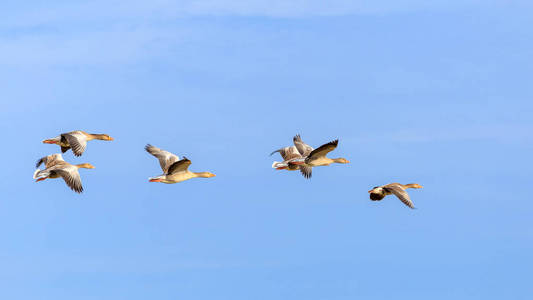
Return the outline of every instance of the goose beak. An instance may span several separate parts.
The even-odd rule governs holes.
[[[161,182],[161,179],[149,179],[149,182]]]
[[[56,144],[56,142],[51,140],[43,140],[42,143],[49,144]]]
[[[41,178],[39,179],[38,179],[34,182],[37,182],[47,179],[45,178]]]

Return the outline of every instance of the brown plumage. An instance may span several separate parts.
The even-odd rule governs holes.
[[[370,195],[369,194],[371,201],[378,201],[382,200],[385,196],[393,194],[399,199],[407,206],[413,209],[415,208],[408,194],[404,189],[411,188],[422,188],[422,186],[418,184],[414,183],[404,185],[399,183],[391,183],[386,185],[373,187],[373,189],[368,191]]]
[[[36,182],[44,180],[48,178],[57,178],[61,177],[70,188],[74,191],[78,193],[83,192],[83,188],[80,175],[79,174],[78,169],[81,168],[93,169],[95,167],[90,164],[86,163],[75,165],[70,164],[64,161],[61,154],[54,154],[39,159],[37,162],[36,167],[33,178],[36,179]],[[38,169],[41,164],[45,164],[45,169],[43,170]]]
[[[48,144],[56,144],[60,146],[63,154],[71,148],[75,156],[81,156],[84,152],[86,148],[87,141],[94,140],[102,140],[111,141],[115,139],[106,134],[92,134],[79,130],[70,132],[66,133],[63,133],[58,136],[54,138],[44,140],[41,142]]]
[[[302,141],[300,135],[296,135],[293,139],[294,146],[290,146],[286,147],[273,151],[270,155],[272,155],[277,152],[279,152],[283,159],[283,162],[279,162],[275,161],[272,166],[278,170],[283,170],[283,169],[291,171],[299,170],[304,177],[309,179],[312,175],[312,171],[311,167],[303,165],[304,159],[313,149],[312,147]]]
[[[154,177],[149,178],[149,182],[160,182],[170,184],[180,182],[194,178],[207,178],[214,177],[215,174],[208,172],[192,172],[187,169],[191,165],[191,161],[184,156],[180,161],[179,157],[174,154],[151,145],[147,144],[144,149],[149,153],[158,158],[162,171],[163,169],[164,174]]]

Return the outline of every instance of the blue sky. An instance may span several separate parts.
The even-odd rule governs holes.
[[[533,37],[532,5],[525,1],[330,1],[327,7],[319,1],[95,1],[86,4],[69,1],[7,1],[0,13],[0,123],[3,133],[0,216],[0,295],[6,299],[501,299],[527,299],[533,292],[530,283],[533,243],[530,194],[533,141],[532,63]],[[113,135],[115,142],[91,142],[81,159],[68,152],[64,158],[71,163],[91,162],[95,170],[81,170],[85,193],[75,195],[60,179],[35,183],[31,176],[37,158],[60,151],[56,146],[41,144],[41,140],[75,129]],[[313,147],[339,137],[340,144],[331,157],[346,157],[352,164],[315,169],[311,181],[295,173],[271,170],[271,151],[288,144],[297,132]],[[157,161],[142,149],[146,142],[192,159],[192,171],[211,171],[218,176],[171,185],[148,183],[148,177],[161,174]],[[371,203],[366,190],[390,182],[418,182],[425,187],[410,194],[418,210],[410,210],[394,197]]]

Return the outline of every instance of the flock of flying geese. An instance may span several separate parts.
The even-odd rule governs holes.
[[[281,162],[274,161],[271,167],[279,170],[300,171],[303,176],[308,179],[312,177],[312,167],[327,166],[333,163],[346,164],[350,162],[344,158],[330,158],[325,156],[338,146],[338,140],[331,141],[315,149],[301,140],[300,134],[293,138],[293,145],[276,150],[269,154],[279,153],[284,160]],[[62,178],[73,191],[81,193],[83,189],[79,172],[80,168],[92,169],[95,167],[88,163],[72,164],[65,162],[61,154],[57,153],[40,158],[37,162],[33,178],[38,182],[50,178]],[[145,150],[158,159],[163,175],[148,178],[150,182],[160,182],[169,184],[176,183],[195,178],[205,178],[214,177],[215,174],[208,172],[192,172],[188,170],[191,162],[186,156],[181,159],[174,154],[151,145],[147,143]],[[60,145],[62,154],[70,149],[78,157],[84,153],[88,141],[97,140],[111,141],[114,139],[106,134],[92,134],[79,130],[61,134],[54,138],[43,140],[43,143]],[[418,184],[414,183],[410,184],[391,183],[375,187],[369,191],[370,199],[374,201],[382,200],[385,196],[393,194],[409,207],[415,208],[406,190],[408,188],[423,188]],[[41,164],[45,166],[44,170],[38,169]]]

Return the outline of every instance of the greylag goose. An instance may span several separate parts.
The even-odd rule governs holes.
[[[80,176],[78,170],[80,168],[92,169],[95,167],[88,163],[73,165],[68,163],[63,160],[61,154],[54,154],[39,159],[37,162],[35,171],[33,177],[38,182],[44,180],[48,178],[57,178],[62,177],[66,184],[74,191],[78,193],[83,192],[83,188]],[[45,169],[43,170],[38,169],[41,164],[45,164]]]
[[[333,163],[337,163],[346,164],[350,162],[344,158],[329,158],[325,156],[336,148],[338,144],[338,140],[333,141],[325,144],[311,151],[305,158],[301,159],[296,159],[288,163],[291,164],[298,164],[302,166],[312,167],[321,166],[327,166]]]
[[[312,174],[312,168],[301,164],[293,164],[290,162],[296,162],[301,161],[314,149],[305,143],[301,140],[300,135],[296,135],[293,139],[294,146],[290,146],[286,147],[273,151],[270,155],[272,155],[278,151],[284,160],[283,162],[274,161],[271,167],[280,170],[284,169],[290,171],[299,170],[305,178],[310,178]]]
[[[370,199],[373,201],[378,201],[382,200],[385,196],[393,194],[404,203],[404,204],[413,209],[415,208],[408,194],[405,189],[409,188],[413,188],[418,189],[423,187],[419,184],[413,183],[404,185],[399,183],[391,183],[386,185],[374,187],[372,190],[368,191],[370,194]]]
[[[106,134],[92,134],[79,130],[66,133],[63,133],[56,137],[50,139],[46,139],[41,142],[48,144],[56,144],[60,146],[62,153],[67,151],[72,148],[72,150],[75,156],[81,156],[85,150],[88,141],[93,140],[102,140],[111,141],[115,139]]]
[[[144,147],[146,151],[156,157],[159,161],[162,170],[164,174],[154,177],[149,178],[149,182],[160,182],[169,184],[181,182],[193,178],[208,178],[213,177],[216,175],[209,172],[192,172],[187,169],[191,165],[191,161],[184,156],[180,161],[179,157],[167,151],[158,148],[149,144]]]

